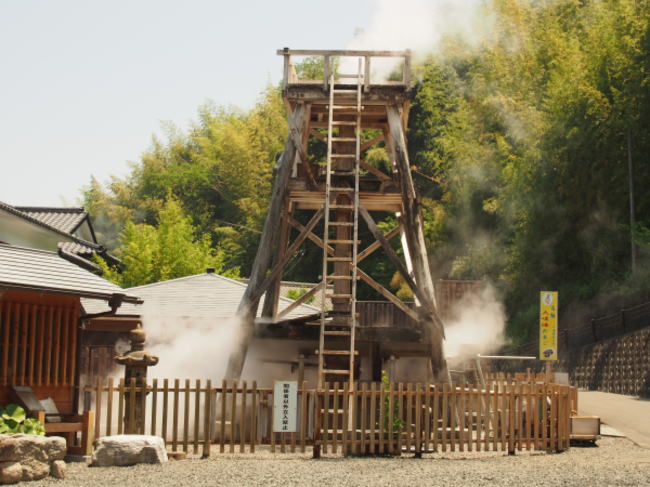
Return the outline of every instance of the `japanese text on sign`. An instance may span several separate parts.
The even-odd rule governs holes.
[[[541,360],[557,360],[558,340],[558,292],[541,291],[540,296],[540,321],[539,356]]]
[[[273,431],[278,432],[297,432],[297,381],[275,381],[274,386],[274,404]]]

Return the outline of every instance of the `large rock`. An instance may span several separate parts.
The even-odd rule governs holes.
[[[0,462],[0,484],[12,484],[20,482],[22,478],[22,472],[23,472],[21,464],[17,462]]]
[[[49,437],[36,435],[22,434],[7,434],[5,435],[0,435],[0,461],[14,461],[21,462],[26,458],[32,458],[39,461],[45,462],[49,461],[62,460],[65,456],[67,449],[65,438],[53,436]]]
[[[66,453],[66,443],[64,438],[22,434],[11,434],[7,435],[0,435],[0,483],[14,483],[21,480],[35,480],[43,478],[50,474],[52,464],[61,461]]]
[[[52,462],[51,466],[50,475],[55,478],[64,480],[67,468],[66,463],[62,460],[57,460]]]
[[[92,458],[92,466],[127,466],[142,463],[150,463],[159,464],[167,461],[168,459],[164,441],[161,437],[144,435],[116,435],[101,437],[95,441],[95,449]]]

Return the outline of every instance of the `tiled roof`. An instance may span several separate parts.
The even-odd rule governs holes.
[[[63,236],[68,240],[71,240],[78,243],[97,250],[105,250],[102,246],[74,236],[50,224],[40,220],[31,215],[0,201],[0,209],[1,209],[20,217],[26,220]]]
[[[108,281],[69,262],[60,257],[57,253],[5,244],[0,244],[0,288],[18,289],[72,295],[105,300],[109,298],[114,294],[125,294],[125,302],[136,303],[140,301],[136,295],[113,284]]]
[[[89,246],[90,242],[83,241],[78,241],[76,242],[62,242],[58,244],[59,248],[67,252],[80,255],[87,256],[91,255],[98,250],[97,247]],[[81,242],[86,242],[82,244]]]
[[[88,215],[84,208],[67,208],[45,207],[27,207],[17,206],[16,209],[44,223],[70,234],[75,231]]]
[[[239,305],[246,288],[246,284],[212,273],[200,274],[131,288],[124,290],[142,297],[144,305],[123,305],[118,311],[118,315],[151,315],[185,317],[201,317],[230,318],[235,316]],[[318,308],[302,304],[286,315],[283,319],[293,319],[316,314],[320,312]],[[95,303],[87,303],[83,301],[84,310],[90,313],[105,311],[106,307],[101,308]],[[281,296],[278,309],[282,310],[291,304],[293,300]]]

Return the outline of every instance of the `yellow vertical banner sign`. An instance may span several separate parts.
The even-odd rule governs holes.
[[[542,291],[540,294],[540,327],[539,350],[539,358],[542,360],[557,360],[558,356],[558,292]]]

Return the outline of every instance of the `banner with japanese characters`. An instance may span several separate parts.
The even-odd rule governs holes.
[[[274,381],[274,399],[273,432],[297,432],[297,381]]]
[[[542,291],[540,294],[540,317],[539,358],[542,360],[558,360],[558,292]]]

